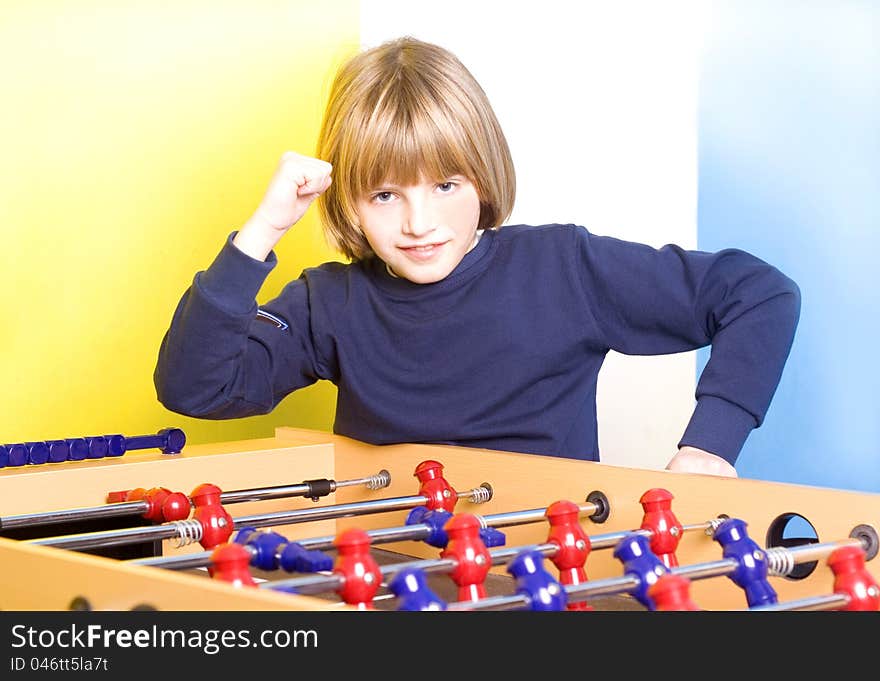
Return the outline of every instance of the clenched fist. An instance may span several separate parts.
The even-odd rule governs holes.
[[[234,245],[255,259],[264,260],[287,231],[300,220],[314,200],[330,186],[332,166],[327,162],[288,151],[283,154],[264,196],[253,215],[237,234],[233,241]]]

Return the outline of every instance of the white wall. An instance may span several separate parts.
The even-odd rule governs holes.
[[[416,3],[397,0],[361,0],[361,42],[365,48],[404,34],[443,45],[457,55],[485,88],[507,136],[517,170],[518,196],[510,223],[575,222],[599,233],[659,246],[670,242],[696,248],[697,148],[697,87],[703,15],[701,2],[572,2],[549,0],[539,3],[482,2],[451,0],[441,3]],[[696,363],[693,352],[664,357],[624,357],[612,352],[599,378],[599,446],[604,463],[661,469],[672,455],[693,408]]]

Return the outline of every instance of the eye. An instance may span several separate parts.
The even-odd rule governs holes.
[[[386,191],[381,191],[373,195],[372,200],[377,203],[387,203],[391,201],[394,196],[392,192]]]
[[[457,185],[457,183],[452,181],[447,181],[438,184],[437,186],[438,190],[442,193],[449,193],[453,191]]]

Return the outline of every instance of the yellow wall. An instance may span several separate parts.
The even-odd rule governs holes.
[[[151,378],[159,345],[176,303],[195,272],[209,264],[227,236],[251,214],[283,150],[313,153],[322,107],[334,66],[358,46],[358,1],[180,0],[173,2],[100,0],[4,0],[0,16],[0,141],[0,224],[3,283],[0,292],[4,323],[0,339],[0,443],[114,433],[140,436],[171,425],[185,430],[190,444],[270,435],[277,424],[330,429],[336,388],[324,382],[291,396],[272,415],[222,422],[193,420],[168,412],[157,402]],[[313,213],[278,248],[279,263],[259,297],[263,303],[306,266],[340,257],[328,250]]]

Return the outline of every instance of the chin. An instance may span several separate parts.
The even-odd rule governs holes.
[[[438,282],[445,278],[446,274],[440,275],[435,275],[428,273],[417,273],[410,276],[406,277],[410,282],[418,284],[429,284]]]
[[[429,284],[438,282],[449,276],[450,270],[433,268],[428,269],[414,268],[409,268],[403,272],[401,276],[413,283],[420,284]]]

